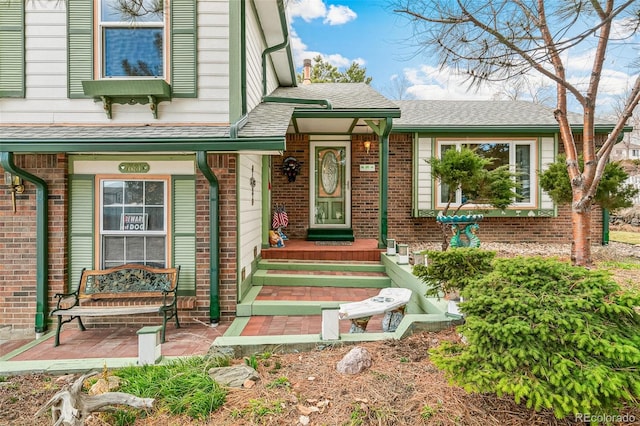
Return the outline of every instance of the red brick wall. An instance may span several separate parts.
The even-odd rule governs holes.
[[[390,134],[388,196],[388,237],[408,243],[441,241],[441,232],[434,218],[412,218],[412,134]],[[309,143],[307,135],[287,135],[287,148],[282,157],[272,157],[272,208],[275,203],[286,204],[290,222],[285,232],[290,238],[306,239],[309,210]],[[356,238],[378,238],[379,144],[376,137],[354,135],[352,139],[351,153],[352,165],[352,225]],[[560,206],[558,218],[485,218],[481,224],[480,234],[483,241],[512,242],[534,242],[567,243],[572,240],[569,206]],[[282,161],[289,156],[293,156],[303,163],[301,171],[295,182],[290,183],[281,171]],[[601,237],[602,214],[599,208],[595,207],[592,214],[593,241],[598,242]],[[376,172],[360,172],[360,164],[375,164]],[[366,154],[363,145],[365,139],[372,139],[370,154]],[[580,134],[575,139],[580,144]]]
[[[0,188],[0,303],[0,327],[9,326],[17,330],[34,329],[36,306],[36,270],[35,266],[36,246],[36,192],[33,184],[26,182],[25,192],[17,195],[17,213],[12,212],[10,192],[6,187]],[[67,196],[67,156],[63,154],[51,155],[15,155],[15,162],[17,166],[45,180],[49,190],[49,253],[48,270],[49,276],[47,313],[55,306],[53,294],[66,291],[68,255],[67,238],[68,201]],[[230,320],[235,316],[237,279],[236,268],[237,259],[236,242],[237,217],[236,194],[236,155],[209,155],[208,161],[219,182],[220,220],[220,286],[221,320]],[[180,321],[186,323],[193,322],[193,318],[205,322],[209,322],[209,269],[209,183],[199,172],[196,179],[196,253],[197,259],[196,282],[196,309],[180,313]],[[157,324],[157,315],[131,317],[87,319],[85,325],[98,327],[116,324]]]
[[[289,238],[300,239],[306,238],[309,225],[309,179],[310,167],[309,140],[308,135],[297,135],[287,135],[287,149],[282,156],[272,156],[272,175],[271,184],[272,214],[275,204],[285,204],[289,219],[289,225],[284,231]],[[378,143],[376,138],[369,136],[356,136],[352,137],[351,152],[352,226],[356,238],[377,238],[378,228],[378,198],[379,180]],[[292,156],[302,163],[301,171],[294,182],[289,182],[287,177],[282,174],[282,163],[288,156]],[[360,164],[375,164],[375,172],[360,172]],[[372,141],[369,154],[366,153],[363,144],[365,138]]]
[[[0,190],[0,268],[0,326],[9,326],[15,329],[35,329],[36,295],[36,188],[31,182],[25,182],[25,191],[21,194],[16,194],[16,213],[13,212],[9,189],[4,185]],[[67,253],[66,240],[68,203],[66,198],[67,170],[67,158],[65,154],[51,155],[15,155],[14,160],[16,166],[45,180],[48,185],[48,204],[49,216],[48,235],[49,239],[48,280],[48,301],[51,308],[54,293],[63,291],[64,285],[67,279]],[[5,171],[0,169],[3,177]]]

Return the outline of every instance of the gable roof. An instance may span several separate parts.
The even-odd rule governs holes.
[[[526,131],[537,131],[542,130],[557,131],[559,127],[554,117],[554,109],[542,105],[524,101],[488,101],[484,100],[460,101],[438,100],[408,100],[395,102],[401,109],[401,118],[394,120],[394,130],[398,131],[435,130],[481,130],[500,129]],[[582,115],[570,112],[568,116],[573,129],[581,129],[583,124]],[[602,131],[610,130],[616,124],[609,121],[601,119],[596,119],[596,129]]]

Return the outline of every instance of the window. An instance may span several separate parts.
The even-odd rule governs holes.
[[[101,268],[107,268],[127,263],[135,263],[158,267],[167,267],[167,191],[168,183],[164,180],[136,180],[102,179],[100,183],[100,254]]]
[[[99,32],[101,39],[101,77],[105,78],[118,77],[165,77],[165,14],[163,10],[163,2],[156,0],[146,0],[128,3],[135,6],[125,11],[121,0],[100,0],[99,21]]]
[[[632,149],[631,153],[632,151],[631,157],[633,158],[637,157],[640,157],[640,150],[638,149]]]
[[[515,192],[522,198],[514,201],[513,206],[526,207],[535,207],[535,202],[532,191],[532,182],[535,182],[534,156],[535,140],[493,140],[457,141],[447,140],[438,142],[438,151],[439,155],[449,149],[460,150],[463,146],[473,150],[482,157],[494,159],[488,168],[491,170],[504,165],[509,165],[510,170],[516,174],[515,180],[516,188]],[[438,208],[443,208],[447,203],[448,188],[441,184],[438,188],[439,194],[436,198]],[[454,206],[467,201],[463,193],[458,189]]]

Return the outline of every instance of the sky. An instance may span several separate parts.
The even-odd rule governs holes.
[[[391,99],[446,99],[455,100],[478,99],[506,99],[504,83],[496,83],[469,90],[464,76],[456,75],[454,70],[447,67],[440,68],[432,52],[420,52],[412,37],[413,29],[405,18],[393,12],[390,0],[288,0],[287,5],[291,27],[291,44],[297,71],[301,71],[303,59],[312,59],[318,55],[343,71],[354,61],[366,69],[367,75],[373,77],[371,86]],[[639,59],[640,49],[640,33],[631,38],[611,46],[603,73],[597,108],[598,115],[610,114],[615,103],[635,81],[638,69],[629,66],[630,61]],[[593,55],[592,47],[568,52],[564,59],[570,81],[583,88],[590,72]],[[555,87],[537,73],[531,75],[529,80],[534,87],[543,87],[540,98],[552,107],[555,102]],[[579,106],[570,100],[569,109],[581,113]],[[531,100],[533,96],[525,95],[522,99]],[[398,87],[403,85],[407,88],[402,92]],[[524,91],[534,93],[534,89]]]

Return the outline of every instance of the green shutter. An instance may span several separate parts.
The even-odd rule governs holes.
[[[68,63],[68,98],[86,98],[82,85],[83,80],[93,80],[93,47],[94,37],[93,30],[94,26],[93,19],[93,1],[83,0],[66,0],[68,14],[67,33]]]
[[[25,94],[25,60],[24,1],[12,1],[8,2],[0,2],[0,97],[11,97],[24,98]]]
[[[196,47],[197,33],[197,19],[196,0],[173,0],[171,3],[171,75],[172,97],[192,98],[197,96],[197,52]]]
[[[70,177],[70,191],[69,198],[70,202],[69,211],[69,243],[70,247],[69,262],[69,287],[73,292],[78,286],[82,268],[93,269],[94,249],[94,176],[76,175]]]
[[[195,188],[195,180],[194,176],[174,176],[172,185],[173,187],[173,198],[172,202],[173,210],[173,229],[172,238],[173,266],[181,266],[178,293],[181,295],[195,295],[196,283],[196,223]]]

